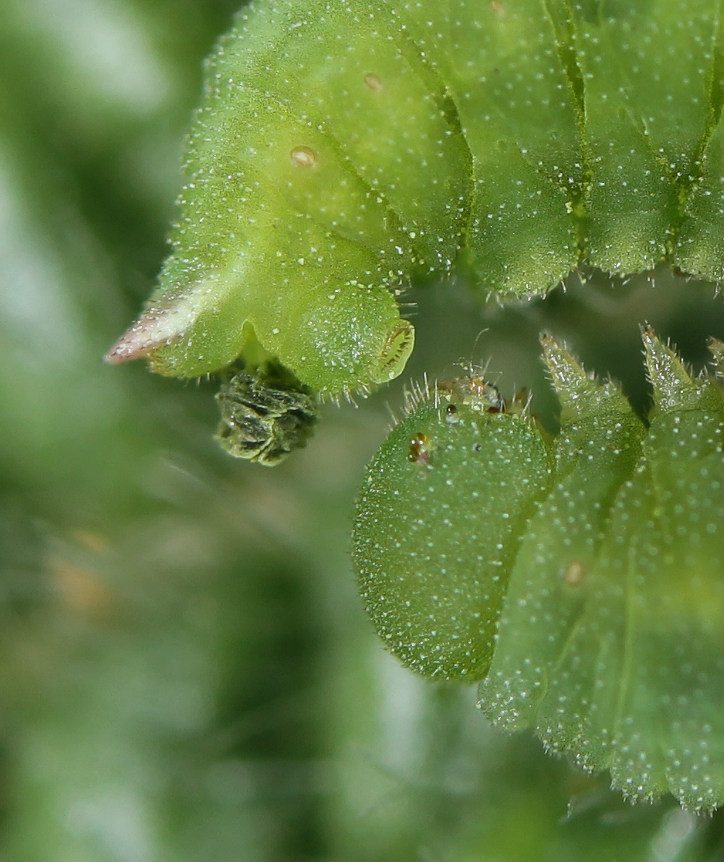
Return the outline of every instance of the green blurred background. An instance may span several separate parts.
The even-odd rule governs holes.
[[[0,12],[0,815],[0,859],[29,862],[353,860],[447,862],[720,859],[723,821],[681,813],[671,799],[634,809],[609,790],[606,776],[590,777],[545,754],[531,736],[508,737],[489,729],[474,707],[474,689],[422,683],[384,653],[359,604],[347,551],[355,497],[363,469],[401,406],[404,381],[454,373],[454,362],[486,362],[506,393],[529,386],[541,414],[551,422],[552,400],[539,365],[536,337],[541,328],[564,338],[590,368],[615,375],[642,410],[647,398],[636,325],[647,320],[701,367],[706,335],[724,335],[722,304],[709,287],[664,276],[622,284],[576,279],[544,301],[509,309],[476,302],[463,285],[428,286],[408,295],[420,345],[403,380],[358,405],[328,406],[310,446],[273,471],[231,460],[214,444],[214,386],[154,378],[140,363],[112,369],[100,357],[136,314],[154,284],[179,183],[178,164],[183,134],[200,87],[201,62],[237,7],[226,0],[3,0]]]

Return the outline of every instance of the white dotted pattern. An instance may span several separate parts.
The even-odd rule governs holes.
[[[685,271],[715,280],[724,279],[724,140],[713,6],[689,0],[618,4],[616,16],[591,18],[589,4],[554,3],[464,0],[367,4],[353,0],[278,0],[251,4],[208,62],[204,100],[195,115],[184,167],[188,180],[179,198],[180,217],[172,237],[175,250],[163,270],[160,289],[146,313],[108,355],[113,362],[148,354],[156,371],[190,377],[226,366],[241,352],[251,332],[310,386],[332,393],[359,389],[402,372],[413,338],[399,338],[398,294],[416,274],[450,274],[461,253],[484,293],[539,294],[554,286],[585,258],[603,269],[622,274],[643,271],[666,259]]]

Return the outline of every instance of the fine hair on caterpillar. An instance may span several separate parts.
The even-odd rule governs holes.
[[[722,562],[724,394],[714,375],[692,375],[674,350],[646,326],[641,333],[654,403],[646,418],[639,417],[619,387],[610,380],[599,380],[549,335],[541,338],[545,363],[560,405],[560,429],[550,435],[528,410],[504,412],[490,408],[495,396],[484,376],[475,374],[447,381],[443,389],[418,386],[417,403],[391,432],[370,463],[361,486],[353,536],[355,570],[364,604],[386,647],[410,669],[429,678],[479,682],[479,706],[490,722],[510,731],[531,727],[550,751],[567,752],[588,771],[609,770],[612,784],[634,802],[673,793],[685,808],[709,812],[723,803],[724,715],[720,707],[724,654]],[[718,372],[722,369],[722,344],[715,341],[709,345]]]
[[[144,356],[156,372],[185,378],[220,370],[244,356],[252,339],[289,368],[301,383],[329,396],[364,390],[401,374],[415,342],[413,325],[401,317],[396,291],[419,276],[446,275],[461,265],[479,294],[524,298],[545,294],[583,263],[620,276],[651,270],[660,262],[714,283],[723,281],[724,201],[720,164],[722,125],[715,8],[684,0],[618,5],[596,15],[596,4],[521,2],[379,3],[370,8],[360,0],[261,0],[242,12],[207,64],[205,91],[188,139],[178,221],[171,235],[173,249],[145,313],[107,355],[113,363]],[[673,51],[677,63],[660,62]]]

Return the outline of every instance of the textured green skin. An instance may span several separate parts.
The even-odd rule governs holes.
[[[710,382],[692,381],[668,349],[646,333],[647,360],[657,402],[647,435],[612,385],[594,387],[582,374],[578,381],[589,386],[588,398],[579,406],[569,400],[576,387],[559,375],[561,351],[549,352],[547,359],[563,405],[562,429],[556,445],[557,479],[551,494],[530,523],[513,571],[499,630],[498,647],[490,674],[480,687],[481,708],[493,722],[513,730],[533,725],[548,748],[570,751],[587,770],[610,769],[613,784],[635,800],[672,791],[686,807],[710,809],[724,800],[722,769],[724,762],[724,591],[724,463],[722,459],[723,408],[720,390]],[[573,559],[584,565],[582,583],[569,586],[562,575]],[[558,480],[572,445],[579,450],[573,470]]]
[[[458,406],[455,425],[447,423],[445,405],[426,404],[396,427],[370,466],[360,496],[353,540],[360,590],[367,609],[387,647],[411,668],[431,678],[478,680],[486,674],[493,654],[495,625],[525,520],[531,515],[536,501],[544,495],[550,480],[549,454],[545,442],[531,418],[517,415],[482,413],[463,403]],[[410,461],[411,441],[419,433],[426,435],[425,460]]]
[[[646,3],[542,3],[537,0],[440,0],[434,3],[276,0],[256,3],[242,13],[207,64],[205,93],[189,136],[179,222],[172,235],[174,247],[146,313],[108,356],[113,362],[146,355],[156,372],[187,377],[221,369],[242,353],[250,333],[309,386],[331,393],[360,389],[400,374],[412,347],[412,327],[390,352],[388,341],[401,322],[394,291],[418,273],[447,274],[462,254],[483,291],[525,297],[546,292],[582,261],[621,275],[647,270],[664,260],[697,276],[720,282],[724,255],[724,189],[722,176],[721,5],[710,0],[652,0]],[[289,155],[302,146],[314,154],[311,165],[298,165]]]
[[[520,510],[510,506],[509,483],[538,487],[539,473],[528,474],[527,448],[515,456],[513,439],[504,470],[474,474],[466,442],[457,452],[456,427],[437,422],[434,449],[445,451],[444,470],[403,463],[404,442],[418,426],[425,430],[438,409],[428,403],[409,416],[384,445],[369,470],[360,499],[355,537],[355,559],[367,608],[387,645],[409,665],[429,676],[455,678],[487,674],[480,686],[480,706],[491,722],[511,730],[533,727],[549,749],[569,752],[586,770],[610,769],[613,785],[635,800],[673,793],[685,807],[708,811],[724,801],[724,398],[713,378],[692,379],[674,353],[646,330],[643,339],[655,401],[647,429],[612,383],[601,384],[588,377],[571,356],[549,339],[544,339],[545,357],[562,406],[560,434],[554,439],[552,470],[536,509],[522,496]],[[494,594],[456,589],[457,582],[476,584],[478,571],[497,571],[502,589]],[[461,652],[451,634],[483,606],[485,611]],[[453,580],[438,562],[442,553],[455,560]],[[453,593],[454,618],[436,597]],[[494,448],[477,453],[484,463],[495,464]],[[507,509],[505,529],[493,514]],[[478,421],[491,423],[504,417],[483,414]],[[453,552],[446,535],[461,536]],[[720,344],[711,351],[720,359]],[[424,578],[417,576],[423,559]]]

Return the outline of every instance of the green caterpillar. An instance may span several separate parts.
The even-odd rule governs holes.
[[[341,0],[260,0],[243,11],[208,61],[203,99],[195,115],[187,145],[178,220],[171,237],[173,248],[147,309],[107,355],[112,363],[146,356],[153,371],[184,378],[216,372],[261,347],[313,390],[331,395],[364,390],[400,375],[414,344],[413,324],[401,317],[397,297],[413,278],[446,275],[462,265],[483,294],[523,297],[544,294],[583,262],[619,275],[645,271],[664,261],[684,272],[719,283],[724,276],[724,128],[722,122],[722,3],[709,0],[652,0],[644,4],[599,0],[439,0],[424,2]]]
[[[724,396],[713,377],[691,378],[674,353],[646,329],[643,338],[655,402],[646,425],[636,416],[616,385],[592,380],[569,354],[550,339],[543,339],[546,364],[562,405],[560,434],[551,439],[526,411],[505,413],[480,385],[437,388],[397,426],[370,465],[360,495],[354,533],[354,557],[363,601],[385,644],[408,666],[431,678],[480,680],[480,707],[492,722],[510,730],[533,727],[550,750],[569,751],[586,770],[610,769],[613,784],[636,801],[671,791],[685,807],[707,810],[724,803]],[[722,343],[713,343],[712,349],[722,369]]]

